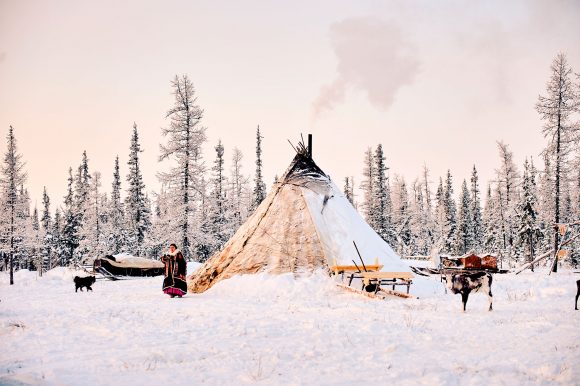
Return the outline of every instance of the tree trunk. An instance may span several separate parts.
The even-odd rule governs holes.
[[[533,265],[534,257],[534,244],[533,237],[534,237],[531,233],[530,236],[530,260],[531,266],[530,264],[530,268],[534,273],[534,263]]]
[[[554,236],[554,249],[556,253],[555,261],[553,267],[552,272],[557,272],[558,260],[559,232],[559,228],[556,226],[559,222],[560,189],[561,157],[561,119],[560,110],[558,110],[558,114],[556,148],[556,159],[555,192],[555,224],[556,224]],[[561,103],[561,99],[560,97],[559,106]]]
[[[14,272],[13,268],[14,264],[13,256],[14,250],[14,203],[11,203],[11,225],[10,232],[11,230],[10,247],[10,259],[9,257],[10,263],[10,285],[14,285]]]

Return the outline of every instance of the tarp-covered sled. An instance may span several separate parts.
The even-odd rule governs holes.
[[[163,275],[164,265],[161,261],[132,256],[127,254],[119,254],[117,255],[108,255],[104,257],[95,259],[93,268],[95,272],[100,272],[107,276],[111,275],[114,276],[156,276]]]

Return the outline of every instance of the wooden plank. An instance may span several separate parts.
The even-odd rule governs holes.
[[[334,266],[330,266],[330,269],[335,272],[358,272],[361,267],[358,268],[354,265],[332,265]],[[366,265],[367,270],[370,271],[378,271],[383,268],[383,265],[374,264],[372,265]]]
[[[383,300],[387,297],[382,295],[378,295],[373,292],[368,292],[357,289],[341,283],[336,283],[337,286],[348,291],[362,295],[370,298],[377,299],[381,299]]]
[[[410,272],[361,272],[360,275],[366,279],[402,279],[406,280],[411,279],[415,276]]]
[[[384,293],[391,295],[397,296],[403,298],[415,299],[419,299],[419,298],[413,295],[397,291],[393,290],[385,289],[381,288],[378,292],[379,293],[383,292]]]
[[[380,291],[376,293],[372,292],[368,292],[351,287],[347,285],[341,283],[337,283],[337,286],[341,288],[349,291],[355,293],[360,294],[367,297],[375,299],[380,299],[384,300],[389,296],[394,296],[402,298],[415,299],[419,298],[415,296],[397,291],[385,289],[381,289]]]

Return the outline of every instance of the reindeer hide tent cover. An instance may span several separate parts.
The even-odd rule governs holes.
[[[226,244],[222,250],[214,255],[202,266],[188,278],[188,287],[191,292],[204,292],[217,282],[236,275],[266,272],[277,274],[291,272],[298,274],[326,268],[333,265],[352,265],[352,261],[360,262],[352,242],[355,241],[366,264],[374,264],[377,258],[384,272],[412,272],[409,268],[392,249],[363,219],[339,189],[315,163],[306,151],[299,151],[283,176],[255,211]]]

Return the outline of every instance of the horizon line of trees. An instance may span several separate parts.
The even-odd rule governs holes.
[[[171,80],[174,102],[167,113],[168,125],[161,130],[166,143],[160,145],[159,161],[170,165],[167,171],[157,173],[162,188],[149,197],[143,180],[139,157],[142,151],[136,122],[130,137],[128,171],[123,188],[118,155],[115,160],[110,194],[102,191],[100,171],[90,172],[88,155],[83,151],[80,165],[75,169],[69,168],[67,194],[52,216],[50,197],[44,188],[41,208],[31,208],[22,155],[18,153],[14,130],[11,125],[7,137],[8,146],[0,171],[0,204],[5,214],[0,220],[0,248],[2,269],[9,269],[12,284],[14,268],[42,269],[86,263],[98,256],[125,252],[156,259],[170,242],[176,242],[188,260],[205,261],[226,242],[266,196],[266,187],[262,175],[262,136],[259,125],[256,130],[256,167],[253,181],[242,169],[243,153],[237,148],[232,148],[230,173],[225,170],[225,149],[220,140],[216,146],[212,166],[207,165],[201,150],[207,141],[206,128],[202,125],[203,111],[198,105],[192,81],[185,74]],[[543,130],[548,142],[543,152],[544,168],[539,171],[531,160],[524,163],[521,174],[507,145],[499,141],[500,166],[496,171],[497,179],[487,185],[484,207],[476,166],[469,181],[464,180],[456,203],[451,172],[440,178],[436,192],[431,191],[428,167],[424,166],[421,177],[408,186],[403,176],[389,175],[382,144],[365,152],[362,184],[363,198],[359,206],[354,198],[354,178],[345,178],[344,194],[355,207],[359,207],[370,226],[401,255],[429,255],[434,248],[443,253],[462,254],[471,250],[495,253],[511,265],[558,244],[559,237],[552,224],[580,219],[580,124],[576,121],[580,104],[580,76],[572,71],[562,53],[554,59],[545,95],[538,98],[536,109],[545,123]],[[578,243],[572,250],[573,261],[578,261]],[[120,197],[124,188],[126,193],[125,200]]]

